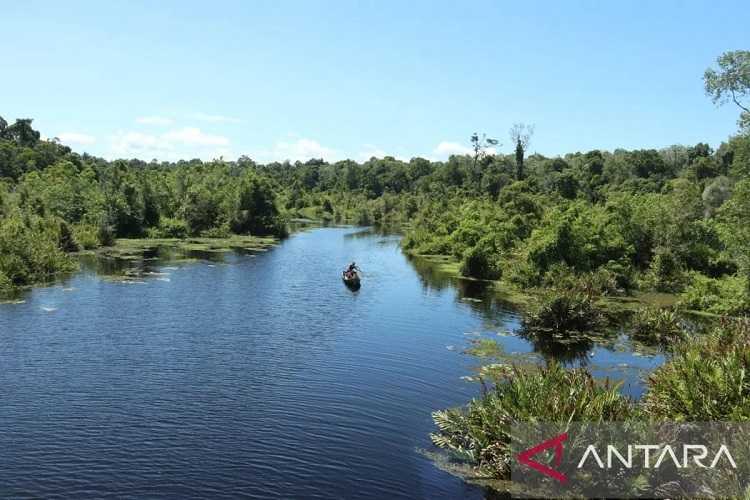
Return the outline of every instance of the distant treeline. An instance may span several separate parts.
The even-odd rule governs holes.
[[[18,120],[10,126],[0,118],[0,289],[32,283],[71,268],[66,253],[111,244],[117,237],[150,237],[225,236],[231,234],[284,235],[286,218],[306,217],[364,224],[402,224],[405,229],[404,249],[413,253],[451,255],[461,261],[463,274],[477,278],[498,279],[523,287],[544,287],[582,281],[607,293],[622,293],[633,289],[679,292],[691,308],[732,314],[748,311],[750,254],[750,135],[737,135],[714,151],[706,144],[651,150],[588,151],[550,159],[537,154],[524,158],[523,150],[512,155],[486,154],[476,141],[476,154],[454,156],[442,163],[415,157],[407,162],[389,157],[359,163],[349,160],[330,164],[322,160],[261,165],[244,156],[235,161],[144,162],[140,160],[112,161],[77,153],[55,140],[41,140],[30,119]]]

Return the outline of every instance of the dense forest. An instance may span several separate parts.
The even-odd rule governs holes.
[[[0,120],[0,287],[4,290],[45,280],[74,266],[68,253],[110,244],[118,237],[150,237],[225,236],[231,233],[283,236],[287,219],[302,217],[360,224],[402,225],[406,234],[402,245],[410,253],[450,255],[461,262],[461,274],[475,278],[501,280],[509,286],[521,288],[584,285],[610,295],[652,290],[676,293],[687,308],[722,314],[741,314],[750,309],[750,233],[746,222],[750,213],[750,135],[738,134],[714,150],[706,144],[670,147],[660,150],[627,150],[578,152],[550,159],[534,153],[526,157],[520,138],[514,155],[485,154],[483,141],[473,136],[476,155],[454,156],[444,163],[415,158],[407,162],[388,157],[357,163],[350,160],[329,164],[321,160],[260,165],[245,157],[232,161],[159,163],[134,160],[109,162],[85,154],[81,156],[55,140],[43,140],[27,118],[9,125]]]

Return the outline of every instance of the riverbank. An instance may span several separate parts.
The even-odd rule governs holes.
[[[448,278],[470,281],[479,281],[489,283],[496,297],[520,309],[526,308],[535,303],[540,296],[553,290],[540,288],[522,290],[517,287],[502,280],[482,280],[461,275],[461,263],[453,257],[444,255],[410,254],[411,258],[418,259],[433,266],[436,272],[441,274]],[[635,311],[642,307],[653,307],[662,308],[675,306],[678,302],[678,296],[674,294],[655,292],[636,292],[629,295],[625,294],[614,296],[601,295],[598,299],[598,304],[612,313]],[[684,313],[697,314],[714,317],[707,313],[699,311],[685,310]]]
[[[114,245],[100,248],[86,253],[92,253],[106,258],[129,259],[140,258],[144,252],[158,248],[167,248],[182,252],[201,252],[224,253],[233,251],[252,252],[264,252],[277,245],[280,240],[275,237],[261,237],[246,235],[232,235],[224,238],[217,238],[195,237],[181,239],[175,238],[166,238],[150,239],[146,238],[134,239],[117,239]]]

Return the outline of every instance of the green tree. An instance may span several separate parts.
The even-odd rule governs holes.
[[[742,101],[750,95],[750,51],[742,50],[725,52],[717,58],[718,69],[710,68],[705,71],[704,76],[705,91],[711,98],[714,103],[722,105],[730,101],[740,108],[741,112],[738,123],[741,129],[750,130],[750,105]]]
[[[534,132],[534,126],[521,123],[516,123],[510,129],[509,134],[511,141],[515,146],[515,156],[517,172],[516,177],[517,180],[523,180],[524,176],[524,156],[530,143],[530,140]]]

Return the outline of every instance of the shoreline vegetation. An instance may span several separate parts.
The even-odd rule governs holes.
[[[513,154],[496,153],[499,141],[475,134],[470,138],[473,154],[453,155],[446,162],[415,158],[405,162],[389,156],[361,162],[315,160],[261,165],[244,156],[235,161],[177,161],[107,160],[74,152],[55,139],[43,140],[28,118],[9,124],[0,117],[0,297],[75,269],[75,254],[85,251],[126,258],[160,243],[202,251],[218,252],[234,248],[261,252],[286,235],[289,221],[305,219],[403,227],[403,252],[424,258],[451,275],[495,282],[492,287],[523,305],[523,333],[537,342],[558,342],[607,327],[609,307],[628,310],[631,334],[660,347],[668,360],[649,377],[642,401],[628,401],[613,384],[596,381],[584,368],[570,368],[550,359],[545,366],[524,367],[511,363],[493,363],[481,370],[483,393],[463,408],[436,412],[434,443],[464,462],[476,477],[507,480],[508,428],[513,421],[555,418],[566,420],[648,419],[748,421],[750,404],[750,256],[750,113],[742,109],[739,132],[714,149],[706,143],[651,149],[575,152],[556,157],[528,154],[533,128],[517,124],[510,132]],[[709,69],[704,77],[706,91],[716,103],[750,93],[750,51],[735,51],[720,56],[718,70]],[[709,326],[696,330],[684,317],[688,310],[711,318]],[[490,345],[480,351],[492,354]]]

